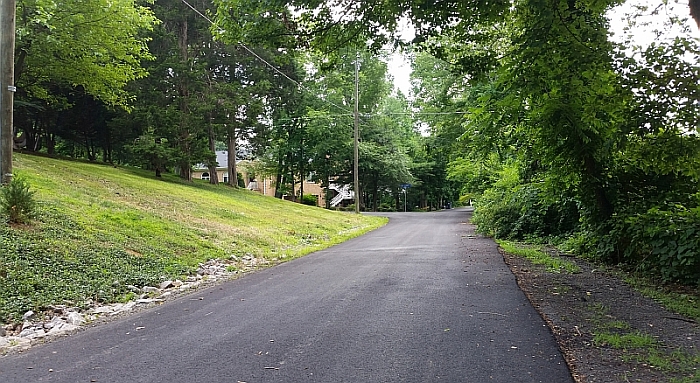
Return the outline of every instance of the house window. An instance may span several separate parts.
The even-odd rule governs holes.
[[[229,181],[229,177],[228,173],[224,173],[223,176],[223,181],[224,183],[228,183]]]
[[[203,172],[201,176],[201,179],[204,180],[210,180],[210,174],[207,172]]]

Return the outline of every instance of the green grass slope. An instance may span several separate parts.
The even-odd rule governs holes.
[[[15,171],[29,182],[38,202],[39,216],[31,225],[11,227],[0,223],[0,322],[17,321],[26,310],[41,311],[54,304],[84,305],[87,300],[113,302],[129,298],[128,285],[154,285],[166,278],[176,278],[192,273],[199,263],[212,259],[226,259],[248,255],[269,260],[273,263],[298,257],[359,235],[384,224],[386,219],[330,211],[266,197],[250,191],[210,185],[202,182],[186,183],[173,176],[156,179],[150,171],[59,160],[16,154],[14,158]]]

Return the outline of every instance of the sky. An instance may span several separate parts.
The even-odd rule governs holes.
[[[633,43],[640,45],[645,46],[656,40],[656,37],[653,31],[655,27],[659,27],[664,19],[668,16],[673,16],[688,17],[689,12],[688,9],[687,1],[671,0],[669,13],[663,12],[659,15],[642,17],[642,20],[651,24],[642,27],[638,27],[631,30],[633,36]],[[638,4],[651,6],[660,3],[660,1],[638,0],[628,0],[624,4],[613,9],[608,15],[611,22],[611,32],[613,32],[612,40],[618,42],[622,42],[624,35],[624,28],[627,24],[628,19],[627,14],[633,9],[633,5]],[[388,66],[389,72],[394,79],[394,88],[400,90],[406,95],[410,95],[411,86],[410,81],[411,66],[409,61],[399,52],[392,54]],[[414,32],[409,23],[405,20],[400,22],[402,33],[402,40],[409,41],[414,37]],[[694,21],[690,17],[686,24],[690,29],[694,36],[700,37],[700,33]],[[682,32],[675,30],[671,35]]]
[[[394,52],[390,57],[388,64],[388,70],[394,79],[394,88],[400,90],[404,95],[409,96],[411,87],[410,81],[411,65],[404,55],[399,52]],[[410,23],[406,18],[399,21],[400,36],[401,40],[408,42],[413,39],[415,35],[414,30]]]

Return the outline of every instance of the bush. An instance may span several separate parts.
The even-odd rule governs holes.
[[[396,211],[396,210],[392,204],[388,203],[381,203],[378,208],[378,211],[381,212],[392,212]]]
[[[650,208],[645,213],[616,215],[611,222],[598,230],[601,234],[596,242],[595,256],[605,261],[623,263],[642,271],[646,271],[658,275],[666,282],[678,282],[688,284],[700,284],[700,207],[688,208],[680,204],[669,204],[664,206]]]
[[[313,206],[317,206],[318,204],[318,197],[314,195],[304,194],[301,200],[301,203],[305,205]]]
[[[35,215],[35,208],[36,204],[34,198],[34,192],[29,190],[30,188],[29,184],[20,176],[14,176],[10,183],[0,188],[0,210],[4,216],[6,216],[9,223],[28,223]]]
[[[521,184],[518,176],[516,167],[509,167],[500,172],[501,178],[476,201],[476,209],[473,220],[480,232],[498,238],[518,240],[537,238],[555,237],[568,235],[576,230],[579,224],[579,214],[576,202],[573,198],[562,196],[556,199],[548,196],[545,183],[531,183]]]

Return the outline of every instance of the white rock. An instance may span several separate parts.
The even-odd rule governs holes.
[[[179,287],[183,285],[183,282],[181,280],[177,279],[178,280],[173,281],[173,286],[175,287]]]
[[[115,303],[108,306],[112,307],[111,308],[113,312],[122,310],[124,304],[120,303]]]
[[[144,286],[142,289],[142,291],[146,293],[157,292],[159,291],[159,289],[155,287],[149,286]]]
[[[69,312],[67,316],[67,323],[78,326],[84,323],[86,321],[85,320],[81,314],[77,312]]]
[[[112,307],[108,306],[102,306],[98,307],[91,309],[91,312],[95,314],[104,314],[113,312],[114,309]]]
[[[121,313],[130,311],[137,303],[135,301],[131,301],[125,304],[120,304],[119,308],[110,314],[108,315],[112,316],[115,316]]]
[[[39,339],[44,337],[48,334],[42,329],[38,329],[34,334],[32,338],[33,339]]]
[[[50,330],[57,325],[59,325],[65,323],[65,322],[61,317],[55,316],[57,317],[52,318],[52,320],[48,322],[44,323],[43,327],[47,330]]]
[[[163,290],[168,288],[174,285],[172,280],[167,280],[162,282],[161,283],[159,286],[160,289]]]
[[[158,302],[162,302],[165,300],[161,299],[153,298],[148,298],[146,299],[140,299],[136,300],[136,303],[142,304],[146,304]]]
[[[32,310],[28,310],[22,317],[23,321],[27,321],[31,319],[35,316],[35,314]]]
[[[159,298],[164,298],[168,297],[172,295],[172,292],[168,291],[161,294]]]
[[[141,291],[142,290],[137,287],[138,286],[130,285],[125,286],[132,292],[136,293],[140,293]]]
[[[0,337],[0,349],[4,348],[9,346],[10,342],[6,337]]]
[[[49,331],[47,335],[54,336],[62,335],[75,330],[79,327],[78,326],[67,323],[63,323],[61,324],[56,326]]]
[[[24,329],[19,333],[19,337],[23,338],[27,338],[29,339],[33,338],[37,331],[34,327],[29,327]]]
[[[8,337],[7,339],[9,342],[9,348],[12,349],[19,349],[20,351],[29,349],[31,346],[31,340],[29,339],[18,337]]]

